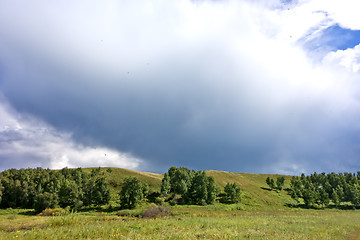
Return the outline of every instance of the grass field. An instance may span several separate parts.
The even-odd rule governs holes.
[[[112,212],[92,211],[80,213],[74,213],[64,216],[48,217],[32,216],[25,210],[0,210],[0,239],[360,239],[358,235],[360,228],[360,212],[351,210],[345,211],[292,209],[282,210],[238,210],[243,205],[218,205],[201,207],[197,206],[177,206],[172,208],[172,215],[163,218],[149,219],[130,217],[120,217],[116,215],[116,211]]]

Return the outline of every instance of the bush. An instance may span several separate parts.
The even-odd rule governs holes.
[[[39,216],[61,216],[65,215],[69,213],[70,208],[66,207],[68,208],[62,209],[64,208],[56,208],[52,209],[48,208],[44,210],[40,213],[39,212]]]
[[[54,209],[59,207],[58,204],[58,196],[54,193],[50,193],[46,192],[44,193],[39,194],[35,197],[34,208],[36,213],[39,213],[47,209]]]
[[[136,217],[138,218],[142,216],[141,211],[137,210],[132,210],[124,209],[126,210],[121,210],[116,213],[117,216],[124,217]]]
[[[158,198],[155,198],[154,203],[158,205],[163,204],[164,203],[164,199],[160,197],[156,197]]]
[[[155,218],[169,216],[171,213],[171,209],[164,205],[157,205],[151,204],[145,211],[144,209],[143,215],[142,213],[143,218]]]

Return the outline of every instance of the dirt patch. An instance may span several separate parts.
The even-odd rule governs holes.
[[[360,230],[359,230],[357,231],[356,231],[352,233],[351,234],[349,238],[347,239],[350,240],[360,240]]]

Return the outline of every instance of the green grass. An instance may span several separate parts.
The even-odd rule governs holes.
[[[243,193],[243,203],[250,205],[262,207],[264,206],[268,208],[270,207],[277,208],[282,207],[287,204],[291,204],[295,203],[287,193],[285,190],[281,191],[271,191],[268,187],[265,181],[267,177],[274,178],[281,176],[282,175],[260,174],[237,173],[218,171],[205,171],[209,176],[213,176],[215,178],[215,182],[222,188],[229,182],[232,183],[236,183],[241,189]],[[289,188],[291,176],[285,176],[285,188]]]
[[[163,177],[163,174],[152,173],[136,171],[127,169],[119,168],[110,168],[112,170],[111,173],[106,173],[108,177],[109,182],[112,183],[116,183],[114,184],[118,186],[113,186],[111,183],[110,186],[114,191],[120,191],[121,187],[121,184],[126,177],[137,177],[142,183],[146,183],[149,185],[150,191],[159,191],[161,186],[161,181]],[[83,170],[87,172],[90,172],[92,168],[84,168]],[[109,168],[101,168],[105,171]]]
[[[177,206],[172,209],[173,215],[165,218],[145,219],[130,217],[119,217],[112,213],[96,213],[92,215],[85,215],[81,213],[74,213],[66,216],[50,217],[25,216],[15,212],[10,214],[0,210],[0,218],[7,221],[0,221],[0,239],[122,239],[252,239],[356,239],[357,233],[360,229],[360,211],[311,210],[288,209],[284,210],[236,210],[236,205],[232,206],[219,204],[214,206]]]

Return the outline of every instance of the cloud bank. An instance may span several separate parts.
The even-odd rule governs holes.
[[[313,52],[306,44],[319,37],[324,30],[335,24],[350,30],[359,29],[354,3],[341,5],[333,1],[254,1],[156,1],[86,1],[70,2],[16,1],[11,4],[0,2],[0,90],[13,109],[6,118],[20,124],[15,116],[31,116],[36,120],[26,121],[27,126],[20,135],[20,140],[15,140],[16,124],[0,133],[2,140],[2,168],[39,165],[51,167],[101,165],[119,166],[161,172],[173,164],[199,169],[213,169],[237,171],[298,174],[302,172],[323,171],[356,171],[359,167],[359,90],[359,46],[343,50],[333,50],[325,45]],[[117,156],[106,160],[104,151]],[[31,164],[25,159],[33,155]],[[49,130],[44,134],[41,125]],[[47,149],[45,156],[39,153]],[[322,44],[314,40],[311,44]]]
[[[0,148],[1,170],[11,167],[15,168],[30,167],[39,167],[57,169],[68,167],[95,167],[104,166],[129,168],[136,169],[141,162],[141,160],[134,157],[129,154],[121,153],[105,147],[96,148],[82,145],[74,142],[71,138],[71,134],[58,131],[40,120],[28,115],[20,114],[13,109],[9,105],[3,104],[6,102],[2,97],[2,103],[0,107],[1,120],[0,121]]]

